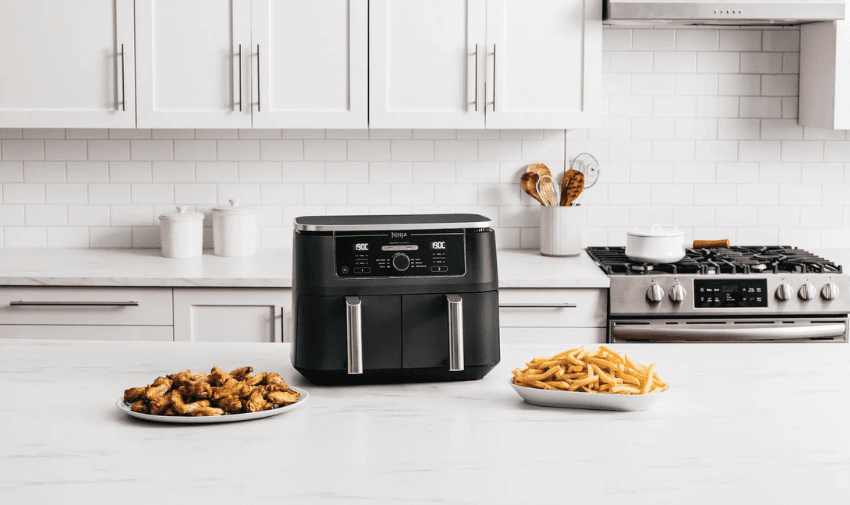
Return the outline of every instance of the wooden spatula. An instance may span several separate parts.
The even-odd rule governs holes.
[[[548,205],[557,206],[557,202],[555,198],[554,182],[551,176],[547,175],[539,176],[539,191],[544,201],[546,201]]]
[[[584,188],[585,177],[581,172],[577,172],[570,177],[565,189],[562,193],[560,202],[562,206],[570,206],[580,195]]]
[[[525,172],[521,179],[521,186],[524,191],[543,205],[548,205],[537,191],[537,185],[539,178],[538,174],[535,172]]]

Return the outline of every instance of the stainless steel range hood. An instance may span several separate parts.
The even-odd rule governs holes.
[[[841,20],[845,18],[845,0],[638,0],[604,0],[603,23],[621,25],[743,25],[795,25],[819,21]]]

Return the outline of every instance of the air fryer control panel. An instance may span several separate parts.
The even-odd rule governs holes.
[[[335,248],[336,274],[339,278],[401,277],[456,276],[465,274],[465,239],[463,231],[444,232],[436,231],[417,231],[413,232],[395,231],[387,232],[335,234]]]

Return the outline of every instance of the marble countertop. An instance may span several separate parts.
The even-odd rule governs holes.
[[[209,249],[200,258],[176,259],[163,257],[158,249],[0,249],[0,285],[13,286],[100,286],[173,287],[292,287],[292,254],[290,249],[263,249],[255,256],[240,258],[215,256]],[[608,288],[609,280],[597,265],[584,253],[578,257],[564,258],[543,257],[537,250],[499,250],[498,255],[500,287],[534,288],[538,287],[559,288],[589,287],[594,288]]]
[[[850,346],[839,344],[637,344],[613,346],[644,363],[654,361],[671,388],[651,411],[629,413],[549,408],[525,404],[508,384],[511,370],[532,357],[564,350],[550,345],[502,345],[502,362],[484,380],[469,382],[347,387],[316,387],[305,381],[290,365],[288,344],[5,341],[0,354],[0,499],[5,503],[150,503],[154,501],[209,503],[289,502],[294,503],[530,503],[558,501],[694,504],[741,503],[842,503],[850,499],[850,431]],[[203,371],[214,365],[227,369],[245,364],[283,374],[290,384],[307,389],[312,397],[302,406],[279,416],[248,422],[199,426],[150,423],[127,416],[113,405],[127,387],[150,383],[157,375],[188,369]]]

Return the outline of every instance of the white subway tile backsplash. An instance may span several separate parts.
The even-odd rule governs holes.
[[[621,171],[625,172],[625,177],[618,177],[626,180],[615,181],[612,178],[607,176],[610,171],[610,164],[606,168],[606,180],[613,182],[625,182],[646,183],[670,183],[674,182],[674,171],[675,164],[671,162],[655,162],[632,162],[630,169],[627,163],[619,163]]]
[[[197,162],[195,165],[195,181],[199,183],[220,182],[238,182],[239,171],[237,162]],[[156,180],[156,164],[154,164],[154,177]]]
[[[478,159],[478,141],[474,140],[435,140],[435,161],[474,161]]]
[[[665,162],[684,161],[694,161],[696,153],[695,141],[691,140],[656,140],[652,142],[653,153],[652,156],[653,161]]]
[[[740,53],[740,72],[746,74],[782,74],[783,60],[782,54],[778,53],[750,52]]]
[[[652,197],[652,184],[641,184],[633,183],[631,184],[608,184],[608,201],[612,203],[627,205],[641,204],[645,205],[651,203]]]
[[[132,227],[93,227],[89,229],[90,248],[127,248],[132,246]]]
[[[783,205],[798,205],[802,206],[809,205],[820,205],[822,202],[822,186],[815,184],[780,184],[779,191],[779,203]]]
[[[720,74],[737,73],[740,67],[739,62],[740,56],[738,52],[699,52],[697,55],[697,73],[703,73]]]
[[[515,183],[511,184],[488,184],[480,183],[477,189],[478,195],[477,200],[479,205],[520,205],[520,197],[523,193],[520,188],[519,184]],[[443,204],[445,203],[434,201],[438,204]]]
[[[676,132],[676,119],[672,118],[635,118],[631,120],[632,139],[674,139]],[[627,122],[629,119],[624,118]]]
[[[369,162],[327,162],[325,165],[325,179],[328,182],[341,183],[364,183],[369,181]]]
[[[843,224],[843,209],[845,208],[840,205],[828,205],[825,201],[825,205],[809,207],[784,207],[791,209],[799,209],[800,222],[803,226],[822,227],[841,227]]]
[[[195,182],[195,164],[192,162],[181,162],[152,162],[152,178],[153,182]]]
[[[715,207],[709,206],[672,206],[672,223],[678,226],[692,227],[696,226],[703,227],[710,227],[715,225]]]
[[[761,140],[802,140],[803,136],[803,128],[798,125],[795,119],[761,119]]]
[[[800,225],[801,217],[801,210],[807,207],[773,206],[758,206],[758,221],[757,226],[764,227],[773,227],[777,228],[790,227],[796,227]]]
[[[712,118],[675,118],[675,139],[690,139],[705,140],[718,138],[718,119]]]
[[[824,141],[824,161],[835,161],[850,162],[850,141]]]
[[[416,139],[448,140],[453,140],[459,137],[456,130],[437,129],[423,130],[413,129],[413,138]]]
[[[412,166],[413,170],[412,177],[413,182],[430,183],[450,183],[457,180],[456,169],[456,163],[452,162],[444,162],[414,162]],[[510,177],[511,182],[517,179],[514,177]],[[498,181],[501,182],[510,182],[508,181]]]
[[[652,74],[635,74],[632,78],[631,94],[636,95],[670,95],[674,94],[676,87],[676,75],[672,74],[666,74],[654,73]]]
[[[356,129],[330,129],[325,131],[325,138],[330,139],[364,140],[369,138],[368,130]]]
[[[662,73],[695,73],[697,65],[697,53],[693,52],[659,52],[654,54],[654,58],[650,58],[653,62],[652,71]]]
[[[222,161],[260,161],[260,140],[217,140],[217,160]]]
[[[140,139],[151,139],[151,129],[109,129],[109,139],[123,139],[127,140]]]
[[[759,164],[754,162],[721,162],[717,164],[717,183],[734,183],[738,184],[755,183],[759,182]]]
[[[281,182],[281,164],[278,162],[239,162],[239,177],[238,179],[240,183],[272,183]]]
[[[782,161],[823,161],[824,155],[824,143],[821,141],[782,141],[781,155]]]
[[[4,230],[5,247],[10,248],[35,248],[47,246],[47,237],[46,228],[42,226],[28,226],[24,227],[12,226],[6,226]]]
[[[0,226],[25,226],[25,205],[20,205],[5,204],[0,206]]]
[[[675,74],[675,93],[679,95],[718,95],[718,88],[719,76],[711,74]]]
[[[759,96],[761,93],[761,76],[748,74],[724,74],[718,76],[718,95],[741,96]]]
[[[133,204],[170,204],[174,203],[174,189],[172,184],[148,183],[135,183],[131,185],[131,200]],[[48,188],[48,200],[49,198],[49,186]]]
[[[260,189],[261,191],[261,201],[263,205],[285,206],[300,205],[304,204],[304,188],[303,184],[262,184]]]
[[[822,186],[822,201],[823,205],[846,205],[850,200],[850,184],[826,184]]]
[[[45,203],[45,185],[42,183],[19,183],[3,182],[3,198],[2,200],[4,204],[32,204]]]
[[[52,226],[47,226],[47,247],[56,248],[90,248],[89,235],[89,227],[78,227],[64,226],[60,227]]]
[[[783,117],[782,110],[782,99],[779,97],[740,97],[740,117],[751,118],[778,118]]]
[[[88,185],[84,183],[45,183],[46,197],[46,204],[84,204],[88,202]]]
[[[66,179],[66,165],[62,162],[24,162],[23,166],[24,170],[24,182],[64,182]]]
[[[802,164],[802,180],[806,183],[815,183],[828,185],[844,183],[845,174],[844,163],[816,163],[808,162]]]
[[[369,181],[373,183],[408,183],[412,181],[412,173],[413,171],[411,162],[371,162],[369,165]]]
[[[782,118],[792,118],[796,119],[798,116],[799,101],[797,97],[782,97]]]
[[[779,52],[784,51],[799,51],[800,41],[800,31],[796,29],[794,30],[764,30],[763,51],[775,51]]]
[[[650,226],[656,223],[673,223],[673,207],[665,205],[657,205],[645,206],[635,205],[630,208],[630,226]]]
[[[761,95],[766,96],[798,96],[798,76],[794,74],[792,75],[768,75],[762,76],[761,83]]]
[[[755,206],[735,205],[733,206],[719,206],[715,207],[715,226],[722,227],[753,227],[758,225],[758,208]]]
[[[591,146],[577,151],[576,154],[583,152],[592,153],[598,161],[652,161],[653,147],[653,140],[614,140],[609,142],[609,146],[610,152],[606,152],[595,149]],[[585,144],[591,141],[579,142],[571,141],[568,145],[568,155],[571,150],[578,145]]]
[[[777,163],[761,162],[759,169],[759,182],[766,183],[798,183],[802,181],[802,165],[798,162],[781,162]]]
[[[68,162],[66,165],[66,175],[68,183],[77,182],[109,182],[109,166],[108,162]]]
[[[238,129],[195,129],[195,139],[204,140],[233,140],[238,139]]]
[[[215,161],[217,158],[217,145],[215,140],[173,140],[173,146],[174,160],[183,161]]]
[[[756,119],[724,118],[718,119],[718,139],[725,140],[733,139],[738,140],[758,140],[760,137],[760,120]]]
[[[71,226],[109,226],[111,221],[109,205],[68,205],[68,224]]]
[[[298,161],[304,159],[304,146],[302,140],[260,140],[260,159],[264,161]]]
[[[435,142],[432,140],[391,140],[391,159],[394,161],[433,161],[435,154]]]
[[[208,183],[196,183],[192,184],[184,183],[178,183],[174,185],[174,199],[175,203],[180,205],[189,204],[204,204],[213,205],[219,203],[217,185]],[[111,202],[102,202],[106,204]]]
[[[738,205],[776,205],[780,203],[780,186],[777,184],[742,184],[737,186],[737,198],[736,200]]]
[[[173,160],[173,141],[169,140],[131,140],[131,159],[135,161],[166,161]]]
[[[781,153],[782,143],[779,141],[739,141],[739,148],[738,161],[745,161],[777,162],[781,160]]]
[[[704,183],[716,183],[716,163],[708,162],[683,162],[681,163],[674,163],[673,178],[673,182],[678,183],[695,183],[699,184]]]
[[[87,144],[85,140],[46,140],[44,144],[45,148],[45,160],[68,161],[84,161],[88,159]]]
[[[649,96],[613,95],[609,97],[610,111],[608,115],[614,117],[648,117],[653,115],[653,97]]]
[[[88,140],[88,160],[93,161],[129,161],[131,158],[130,141],[126,140]]]
[[[195,129],[155,129],[151,131],[151,138],[153,139],[190,140],[195,138]]]
[[[254,183],[245,183],[231,184],[219,183],[217,190],[219,203],[225,203],[231,200],[239,200],[241,204],[255,205],[261,203],[261,197],[260,184]],[[332,187],[328,189],[332,192]]]
[[[801,127],[803,131],[803,140],[819,140],[840,141],[845,139],[845,130],[833,130],[821,128],[807,127]],[[785,120],[790,122],[793,120]]]
[[[692,203],[695,205],[735,205],[737,201],[737,186],[733,184],[697,184],[693,186],[693,198],[692,202],[683,202],[682,204]]]
[[[607,53],[610,59],[609,66],[609,71],[613,73],[649,73],[653,71],[653,53],[649,51],[611,51]]]
[[[152,182],[152,167],[151,162],[110,162],[109,166],[110,182],[115,183],[138,182]]]
[[[675,30],[669,29],[634,29],[632,32],[632,45],[631,49],[637,51],[671,51],[675,49]]]
[[[759,30],[719,30],[719,51],[761,51],[762,47],[762,32]]]
[[[500,164],[497,162],[458,162],[456,165],[455,178],[457,182],[464,183],[497,183],[501,182]],[[514,181],[519,179],[510,179]],[[437,181],[440,182],[448,182],[446,181]]]
[[[701,118],[710,117],[737,117],[739,113],[738,102],[738,97],[712,96],[696,97],[696,116]]]
[[[675,118],[682,117],[694,117],[696,114],[696,97],[686,96],[659,96],[653,98],[653,111],[652,115],[658,117],[671,117]]]
[[[60,129],[38,128],[36,129],[23,129],[23,139],[38,139],[42,140],[49,139],[65,139],[65,129]]]
[[[44,141],[40,140],[2,140],[0,143],[0,152],[3,160],[12,161],[31,161],[44,160]]]
[[[369,139],[380,140],[398,140],[413,139],[413,130],[407,129],[370,129],[368,133]]]
[[[281,130],[277,129],[238,129],[238,135],[239,139],[265,140],[269,139],[274,140],[281,138]]]
[[[434,185],[419,183],[417,184],[391,184],[391,205],[432,205],[434,202]]]
[[[478,161],[510,161],[523,160],[522,149],[522,140],[503,140],[499,141],[489,140],[480,140],[478,143]]]
[[[383,140],[375,140],[371,141],[361,140],[349,140],[347,143],[349,161],[391,161],[391,141]]]
[[[310,162],[281,162],[282,176],[282,181],[291,183],[302,182],[310,182],[315,183],[325,181],[325,164],[321,162],[310,161]]]
[[[347,203],[347,197],[349,189],[349,185],[336,183],[326,183],[320,184],[312,183],[304,184],[304,203],[308,205],[337,205]],[[351,202],[355,204],[360,202]]]
[[[651,203],[654,205],[693,205],[695,202],[695,186],[691,184],[683,184],[676,183],[672,184],[652,184],[651,195]]]
[[[703,30],[683,29],[679,29],[676,35],[676,47],[677,51],[715,51],[719,49],[719,31],[712,29]]]

